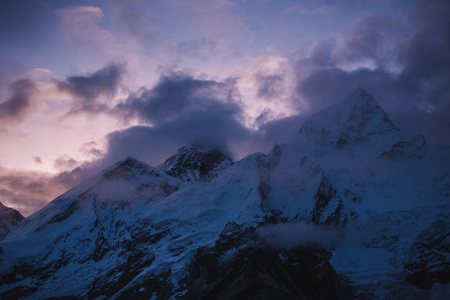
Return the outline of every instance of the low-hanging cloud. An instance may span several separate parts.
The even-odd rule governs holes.
[[[106,166],[127,156],[133,156],[155,166],[161,163],[181,147],[190,144],[201,144],[209,148],[218,149],[236,159],[253,152],[268,152],[275,142],[289,142],[294,134],[300,128],[302,117],[292,117],[275,122],[267,123],[258,130],[249,129],[242,124],[244,112],[235,80],[231,79],[220,81],[198,79],[187,73],[174,73],[169,75],[162,76],[157,84],[151,89],[143,88],[138,92],[132,94],[124,101],[112,109],[112,114],[124,120],[135,119],[141,124],[112,132],[107,137],[107,149],[90,168],[94,166]]]
[[[302,248],[314,248],[335,249],[339,246],[343,239],[344,235],[342,232],[334,229],[326,229],[316,225],[299,222],[293,222],[289,223],[283,223],[264,226],[257,229],[256,233],[258,238],[277,250],[289,250],[301,247]]]
[[[242,109],[240,105],[240,99],[233,80],[221,82],[197,79],[187,74],[173,74],[169,76],[163,76],[154,88],[142,90],[138,95],[131,95],[126,102],[118,105],[114,110],[125,118],[138,118],[142,123],[147,125],[134,126],[127,129],[111,133],[108,137],[108,160],[120,159],[125,156],[132,155],[147,161],[152,164],[161,163],[162,159],[173,153],[182,146],[192,143],[197,143],[229,153],[229,145],[237,141],[244,141],[250,137],[250,131],[238,121],[242,116]]]
[[[309,56],[299,60],[296,65],[298,81],[296,90],[300,98],[307,102],[312,112],[319,110],[340,100],[357,87],[361,86],[370,91],[391,116],[394,122],[404,130],[422,132],[430,142],[450,143],[450,137],[446,132],[450,131],[450,125],[446,116],[450,108],[450,21],[447,16],[450,12],[450,2],[439,0],[437,1],[420,1],[410,11],[403,22],[384,16],[370,15],[363,18],[357,26],[340,39],[319,42]]]
[[[239,98],[239,94],[233,81],[218,82],[210,80],[204,80],[196,79],[187,74],[179,73],[175,73],[170,75],[161,77],[157,85],[151,89],[143,89],[137,94],[133,94],[129,96],[126,102],[117,106],[116,110],[120,113],[127,117],[133,116],[137,117],[142,121],[154,124],[160,123],[194,111],[211,111],[214,109],[218,109],[224,113],[229,114],[239,113],[241,109],[238,104]]]

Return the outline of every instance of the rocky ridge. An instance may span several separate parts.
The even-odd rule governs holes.
[[[4,206],[1,202],[0,205],[0,241],[4,238],[5,238],[7,234],[21,222],[24,218],[18,211],[12,208]]]
[[[447,146],[427,144],[421,135],[403,132],[394,125],[385,112],[367,91],[359,90],[336,105],[311,117],[301,128],[292,144],[276,145],[268,155],[254,153],[234,163],[224,154],[195,145],[182,148],[159,168],[153,168],[132,158],[125,159],[56,199],[41,210],[26,219],[1,242],[0,293],[2,299],[24,297],[37,298],[71,296],[78,298],[190,298],[241,297],[328,298],[343,299],[364,298],[438,298],[448,295],[448,221],[450,189],[450,152]],[[315,232],[329,228],[339,231],[343,237],[339,246],[326,250],[304,245],[298,240],[296,249],[273,249],[254,235],[256,229],[272,224],[294,224],[299,222],[312,224]],[[281,230],[281,244],[290,242]]]

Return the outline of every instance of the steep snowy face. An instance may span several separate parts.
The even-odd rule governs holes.
[[[0,240],[1,240],[14,228],[21,222],[24,218],[18,211],[11,208],[4,206],[1,202],[0,204]]]
[[[199,181],[203,181],[208,182],[215,178],[222,170],[233,164],[232,159],[218,150],[212,150],[200,145],[189,145],[179,149],[176,154],[172,156],[163,163],[161,169],[171,176],[178,178],[184,182],[193,183]]]
[[[132,158],[126,158],[57,198],[44,208],[20,223],[0,244],[0,298],[27,296],[31,299],[70,296],[92,299],[97,298],[193,298],[242,297],[251,292],[257,297],[290,298],[355,298],[340,281],[333,269],[348,276],[363,297],[410,299],[414,297],[427,298],[441,285],[448,284],[448,249],[450,200],[450,147],[426,144],[422,136],[399,131],[369,93],[360,89],[355,94],[333,107],[310,117],[290,145],[276,145],[268,155],[257,153],[248,156],[233,164],[227,156],[219,152],[193,145],[182,148],[159,168],[153,168]],[[265,248],[253,234],[258,227],[271,223],[302,221],[314,227],[332,227],[346,237],[339,248],[335,249],[329,263],[330,252],[300,249],[281,251]]]
[[[367,156],[375,156],[384,155],[392,157],[405,156],[413,156],[422,145],[426,144],[425,139],[421,135],[404,132],[400,130],[394,125],[387,114],[379,105],[372,96],[363,89],[359,88],[350,96],[337,104],[317,113],[304,123],[300,129],[298,134],[294,139],[294,144],[307,150],[316,152],[316,155],[323,155],[324,146],[330,150],[346,150],[354,152],[362,152],[361,154]]]
[[[111,280],[117,284],[123,274],[125,279],[132,275],[123,273],[117,269],[133,272],[135,268],[150,264],[155,259],[151,252],[141,252],[140,246],[144,245],[152,239],[158,239],[150,234],[139,238],[139,216],[151,204],[165,198],[180,189],[184,184],[180,181],[167,175],[158,168],[153,168],[132,158],[126,158],[57,198],[21,223],[1,244],[2,249],[0,271],[1,280],[0,294],[7,295],[9,290],[15,290],[14,295],[25,295],[29,287],[26,280],[34,280],[37,287],[32,289],[36,298],[40,298],[52,291],[56,297],[69,294],[77,295],[91,291],[95,296],[97,286],[101,290],[110,282],[98,274],[100,269],[115,273]],[[74,281],[74,277],[83,279]],[[129,260],[136,265],[129,265]]]
[[[449,173],[450,165],[450,155],[447,146],[428,145],[422,136],[401,131],[392,123],[384,111],[367,92],[359,88],[353,95],[339,103],[311,117],[303,126],[291,145],[276,145],[268,156],[268,160],[271,167],[267,182],[270,189],[264,200],[264,207],[281,211],[290,217],[297,216],[317,224],[345,226],[350,223],[356,225],[368,219],[367,210],[384,211],[407,209],[425,205],[447,205],[450,193]]]
[[[190,185],[170,176],[158,168],[152,168],[131,158],[122,161],[56,199],[40,211],[29,217],[2,245],[0,272],[0,295],[18,296],[30,293],[31,297],[58,297],[70,295],[93,298],[101,295],[111,297],[125,294],[145,285],[146,293],[153,291],[165,299],[163,289],[171,295],[178,292],[182,293],[186,290],[178,284],[186,275],[197,248],[214,244],[229,221],[252,225],[264,216],[260,208],[259,171],[265,164],[265,155],[254,154],[222,171],[218,179],[211,182],[200,181]],[[27,283],[30,279],[37,284],[30,290]]]
[[[400,131],[389,118],[385,111],[381,108],[372,96],[364,90],[359,88],[350,96],[339,103],[324,110],[314,115],[304,123],[299,132],[300,137],[304,137],[318,144],[325,145],[331,145],[332,143],[338,146],[354,143],[373,135],[385,134],[391,132]]]
[[[276,145],[267,157],[269,169],[265,182],[266,190],[262,205],[266,210],[276,212],[290,219],[299,219],[322,226],[330,226],[344,230],[355,239],[347,245],[336,250],[331,261],[337,270],[351,277],[356,284],[375,293],[375,297],[408,298],[414,295],[414,289],[408,282],[422,288],[430,289],[441,284],[448,284],[448,253],[446,249],[448,232],[448,219],[443,216],[450,213],[450,150],[448,146],[427,144],[421,135],[404,132],[398,129],[370,95],[359,89],[355,94],[334,106],[315,115],[303,125],[292,145]],[[426,296],[428,292],[423,292],[421,296]],[[406,280],[402,274],[407,274]]]
[[[89,222],[93,220],[97,220],[97,212],[108,211],[107,208],[116,207],[121,210],[127,208],[131,211],[137,208],[144,203],[165,197],[178,190],[184,183],[166,174],[158,168],[153,168],[131,157],[127,157],[80,184],[54,200],[42,209],[29,217],[27,219],[18,230],[22,233],[42,230],[51,224],[58,223],[71,219],[77,223]],[[80,213],[81,219],[73,216]]]

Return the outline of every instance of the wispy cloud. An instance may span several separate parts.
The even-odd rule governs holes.
[[[88,6],[75,6],[58,10],[55,12],[60,21],[62,34],[63,33],[66,39],[76,42],[82,42],[86,41],[95,42],[102,42],[113,38],[111,32],[108,30],[100,28],[97,24],[103,20],[104,16],[102,9],[98,7]]]
[[[308,7],[307,5],[301,4],[294,4],[289,7],[284,11],[287,13],[297,13],[305,15],[328,15],[336,13],[338,9],[336,5],[334,4],[326,4],[316,7]]]

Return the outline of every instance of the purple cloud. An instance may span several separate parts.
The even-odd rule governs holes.
[[[393,117],[394,122],[399,122],[399,126],[407,130],[419,130],[432,142],[450,143],[450,136],[440,133],[450,131],[449,125],[442,113],[450,110],[450,22],[446,15],[450,12],[450,3],[446,1],[419,2],[407,15],[407,26],[383,16],[368,16],[343,39],[318,43],[309,57],[299,60],[296,65],[298,77],[296,90],[299,98],[307,102],[312,112],[316,111],[341,99],[358,86],[362,86],[373,93],[377,100]],[[437,128],[441,128],[438,134],[433,131]],[[305,69],[310,71],[305,77]],[[408,118],[414,114],[417,118]]]
[[[104,102],[98,101],[98,97],[107,97],[112,98],[119,88],[125,71],[124,67],[119,64],[111,64],[105,67],[85,76],[74,76],[68,77],[65,81],[57,82],[57,85],[60,90],[68,92],[78,99],[76,106],[72,109],[71,113],[84,112],[92,112],[90,113],[104,112],[109,108]]]
[[[32,102],[31,98],[33,94],[37,90],[35,84],[32,80],[28,79],[19,79],[11,84],[10,89],[12,91],[12,95],[9,99],[4,102],[0,103],[0,124],[8,126],[19,124],[25,120],[28,116],[32,109]]]

